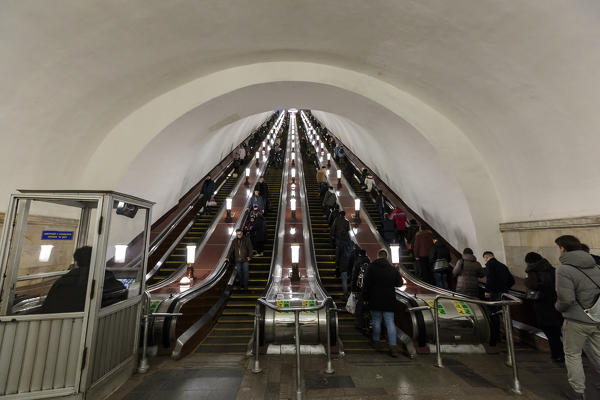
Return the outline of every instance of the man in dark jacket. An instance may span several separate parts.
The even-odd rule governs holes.
[[[433,238],[434,246],[430,249],[429,260],[433,274],[435,285],[444,289],[448,289],[448,277],[451,266],[450,264],[451,256],[449,248],[441,241],[436,237]]]
[[[336,266],[339,270],[346,247],[350,241],[349,230],[350,232],[350,225],[348,221],[345,216],[345,211],[342,210],[337,217],[332,225],[330,229],[331,235],[335,238],[336,256]]]
[[[248,209],[251,210],[256,206],[258,209],[260,213],[264,213],[265,207],[264,199],[261,197],[259,193],[260,193],[258,188],[254,188],[254,193],[251,197],[249,201]]]
[[[250,237],[254,248],[258,256],[263,256],[265,239],[266,239],[266,227],[264,219],[262,215],[258,214],[250,219]]]
[[[482,254],[485,261],[485,273],[486,277],[485,292],[485,298],[490,301],[497,301],[501,299],[502,294],[506,292],[513,286],[515,282],[514,278],[508,269],[506,265],[497,260],[491,251],[486,251]],[[490,346],[495,346],[500,338],[500,317],[498,313],[501,308],[497,306],[487,307],[490,314]]]
[[[92,250],[91,246],[84,246],[76,250],[73,255],[76,266],[67,273],[59,278],[52,286],[49,291],[40,312],[45,314],[71,312],[83,312],[85,305],[89,274]],[[128,292],[124,285],[116,279],[113,272],[107,270],[105,274],[103,288],[102,302],[101,306],[105,307],[123,300],[127,299]]]
[[[600,296],[600,268],[591,255],[581,249],[581,243],[576,237],[569,235],[564,235],[555,240],[561,254],[559,258],[561,265],[556,272],[556,284],[557,300],[555,306],[558,311],[562,313],[564,320],[562,329],[564,350],[569,383],[580,399],[585,399],[585,375],[581,356],[582,350],[587,341],[593,354],[588,355],[600,361],[600,323],[592,320],[583,310],[593,306]]]
[[[202,207],[205,207],[206,203],[212,198],[216,189],[215,186],[215,182],[212,180],[210,175],[208,175],[205,179],[201,188],[202,200]]]
[[[270,208],[268,196],[269,195],[269,191],[268,186],[264,179],[264,176],[261,176],[258,183],[256,185],[256,189],[258,189],[259,193],[263,200],[265,209],[268,212]]]
[[[389,244],[396,241],[396,225],[394,219],[388,213],[384,213],[384,219],[382,220],[383,236],[384,240]]]
[[[372,340],[375,347],[378,346],[381,334],[381,327],[382,319],[385,321],[389,343],[390,350],[390,354],[393,358],[398,356],[398,350],[396,344],[397,340],[397,336],[394,318],[395,305],[396,301],[395,288],[403,285],[403,280],[398,270],[391,265],[388,260],[387,250],[381,249],[378,253],[378,258],[369,265],[365,283],[363,290],[363,297],[370,310],[372,318],[373,324]]]
[[[249,238],[244,236],[242,229],[236,229],[236,238],[233,239],[227,260],[235,263],[240,283],[244,290],[248,291],[248,285],[249,275],[248,268],[253,250],[252,244]]]
[[[328,190],[325,194],[323,199],[322,206],[324,214],[328,216],[332,208],[336,205],[337,201],[337,198],[333,186],[329,186]]]
[[[563,321],[562,315],[556,310],[554,305],[557,299],[555,285],[555,269],[548,261],[539,254],[534,252],[530,252],[525,256],[526,268],[526,274],[525,285],[527,289],[538,293],[537,299],[533,300],[533,306],[535,311],[537,326],[545,333],[550,347],[552,360],[556,362],[564,362],[564,353],[561,338],[561,329]]]

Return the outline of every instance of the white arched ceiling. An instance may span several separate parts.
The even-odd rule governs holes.
[[[317,112],[319,116],[325,116],[328,126],[399,193],[412,208],[416,210],[457,247],[474,246],[480,241],[490,246],[498,242],[496,219],[479,218],[476,231],[472,211],[454,174],[441,159],[436,149],[412,126],[388,109],[364,97],[333,86],[306,82],[277,82],[248,86],[228,93],[193,109],[161,131],[144,147],[136,134],[128,142],[126,133],[118,132],[119,142],[133,154],[140,153],[133,161],[129,161],[118,186],[120,190],[157,201],[156,217],[169,208],[221,157],[217,147],[205,148],[205,141],[220,145],[224,140],[250,131],[237,128],[242,123],[250,128],[264,119],[264,115],[249,117],[213,133],[208,126],[225,115],[225,120],[239,118],[265,109],[298,107],[302,108],[315,107],[329,110],[337,114]],[[167,96],[163,102],[152,102],[157,109],[163,109],[173,101]],[[226,152],[239,141],[227,142]],[[488,229],[492,235],[485,239],[481,235]],[[226,110],[237,110],[238,114],[229,114]],[[173,98],[186,98],[173,92]],[[488,209],[488,216],[499,211]],[[131,149],[137,143],[142,150]],[[239,76],[256,76],[252,72]],[[110,174],[113,179],[120,174]],[[261,71],[267,67],[260,65]],[[153,115],[149,109],[146,114]],[[335,71],[337,77],[341,71]]]
[[[126,193],[132,193],[141,198],[151,199],[156,203],[153,209],[153,220],[157,219],[178,202],[178,200],[206,175],[216,165],[236,147],[258,126],[270,116],[272,112],[266,112],[249,116],[241,119],[235,114],[228,116],[238,120],[223,127],[213,126],[207,127],[203,126],[214,119],[206,115],[213,107],[208,106],[184,115],[155,137],[127,168],[117,185],[117,190]]]
[[[595,153],[600,144],[599,126],[600,76],[596,71],[600,61],[600,3],[586,0],[533,2],[382,0],[374,2],[270,1],[266,0],[208,3],[136,0],[120,3],[68,1],[44,2],[26,1],[3,2],[0,17],[0,134],[3,142],[0,151],[0,209],[5,209],[8,193],[18,188],[116,187],[131,163],[160,132],[187,111],[242,86],[260,83],[252,78],[219,88],[208,86],[192,92],[197,99],[184,98],[147,116],[137,114],[166,93],[223,71],[258,63],[290,61],[297,66],[275,75],[267,81],[312,81],[339,87],[368,98],[402,117],[430,142],[462,188],[476,224],[489,225],[485,230],[477,226],[478,242],[487,243],[499,221],[599,214],[600,175]],[[146,123],[129,126],[143,146],[124,148],[111,134],[131,123],[133,114],[145,118]],[[301,75],[300,62],[347,71],[335,79],[314,76],[315,68]],[[398,92],[417,102],[397,102]],[[443,121],[456,134],[450,135],[436,122]],[[368,78],[354,82],[348,81],[352,73]],[[99,145],[105,155],[109,150],[114,157],[103,158],[97,150]],[[422,112],[427,108],[438,116],[432,119]],[[375,82],[374,89],[364,86],[369,79]],[[345,113],[318,107],[346,117]]]

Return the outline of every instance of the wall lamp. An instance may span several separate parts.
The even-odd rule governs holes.
[[[354,207],[355,211],[354,220],[356,221],[360,221],[360,212],[361,200],[358,198],[354,200]]]
[[[400,262],[400,245],[395,243],[390,245],[391,259],[392,264],[399,264]]]
[[[300,279],[299,271],[298,267],[299,261],[299,254],[300,246],[298,243],[294,243],[292,244],[291,245],[291,254],[292,270],[291,281],[299,281]]]
[[[292,220],[296,221],[296,198],[291,198],[290,203],[291,214]]]
[[[232,222],[232,217],[231,213],[232,205],[232,198],[228,198],[230,197],[226,198],[226,215],[225,222]]]

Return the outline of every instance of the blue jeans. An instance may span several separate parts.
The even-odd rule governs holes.
[[[348,272],[341,272],[341,280],[343,292],[344,296],[348,296],[348,287],[347,282],[348,276]]]
[[[382,311],[377,311],[371,310],[372,322],[373,322],[372,339],[376,342],[380,340],[381,334],[381,329],[382,317],[385,322],[390,346],[396,346],[396,340],[397,342],[396,334],[397,336],[396,329],[394,319],[394,312]]]
[[[445,271],[434,271],[433,273],[435,284],[438,288],[448,289],[448,271],[444,270]]]
[[[236,268],[240,283],[240,285],[245,289],[249,288],[248,287],[249,273],[249,264],[246,260],[245,262],[236,262]]]

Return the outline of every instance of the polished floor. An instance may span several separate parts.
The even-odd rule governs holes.
[[[570,392],[564,368],[549,361],[547,354],[522,348],[517,354],[520,378],[523,391],[522,397],[510,392],[511,378],[511,369],[504,365],[505,355],[444,355],[444,369],[434,367],[434,355],[421,355],[413,360],[402,356],[396,359],[391,358],[386,354],[351,354],[342,359],[334,361],[335,375],[327,375],[322,372],[325,366],[325,356],[302,356],[303,383],[306,399],[445,399],[484,399],[488,400],[520,398],[524,399],[549,400],[569,398]],[[250,370],[251,360],[243,356],[218,354],[196,354],[177,362],[165,358],[154,359],[150,371],[145,375],[136,375],[109,400],[122,400],[235,399],[239,400],[258,399],[295,399],[295,356],[264,356],[261,362],[263,372],[255,375]],[[600,376],[588,368],[588,386],[600,385]],[[588,399],[600,399],[599,388],[588,387]]]

